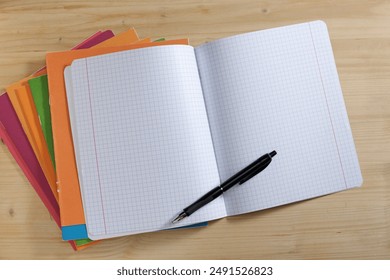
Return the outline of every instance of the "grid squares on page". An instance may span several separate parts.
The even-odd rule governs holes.
[[[99,238],[104,238],[167,228],[171,226],[170,220],[182,209],[213,187],[219,185],[219,178],[193,48],[186,46],[167,46],[135,50],[94,57],[75,61],[72,65],[72,77],[74,86],[74,123],[78,128],[77,143],[80,154],[80,182],[85,209],[87,228],[90,235]],[[203,208],[179,225],[181,226],[226,216],[225,202],[221,198]]]
[[[233,189],[224,195],[228,215],[239,214],[289,203],[342,190],[347,188],[342,156],[350,155],[353,160],[354,148],[350,149],[343,154],[339,153],[339,138],[345,137],[348,144],[352,138],[349,130],[342,129],[346,133],[337,135],[332,123],[348,123],[348,119],[334,119],[333,112],[328,110],[329,95],[341,95],[341,91],[332,91],[332,87],[337,87],[338,80],[322,80],[322,64],[327,65],[324,69],[336,70],[330,66],[334,61],[328,57],[320,61],[316,58],[323,53],[316,53],[310,31],[310,25],[306,23],[240,35],[210,43],[196,48],[196,53],[201,79],[221,181],[226,179],[265,153],[275,150],[279,153],[267,169],[243,185]],[[360,174],[360,170],[353,164],[348,175]],[[326,30],[321,29],[315,35],[327,39]],[[337,111],[346,110],[341,105],[329,103]],[[332,53],[328,45],[322,44],[319,49],[325,48],[327,53]],[[325,88],[324,83],[330,84]],[[340,96],[335,99],[339,102]]]

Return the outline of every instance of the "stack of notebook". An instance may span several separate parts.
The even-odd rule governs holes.
[[[0,96],[0,136],[62,231],[62,239],[68,241],[77,250],[93,244],[93,240],[193,225],[201,225],[210,220],[259,210],[361,186],[362,178],[334,61],[326,26],[323,22],[317,21],[244,34],[219,40],[196,47],[188,46],[188,39],[152,41],[148,39],[139,39],[134,29],[115,36],[111,31],[98,32],[69,51],[47,53],[46,66],[28,77],[6,88],[7,93]],[[243,185],[233,189],[174,226],[171,221],[182,209],[263,154],[276,149],[278,154],[271,166]]]

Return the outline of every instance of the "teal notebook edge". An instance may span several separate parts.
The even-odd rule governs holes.
[[[88,243],[91,241],[88,237],[88,234],[87,229],[85,224],[81,224],[77,225],[67,226],[62,226],[62,238],[64,241],[75,240],[76,244],[80,246]],[[188,228],[193,228],[204,227],[208,225],[208,222],[202,222],[204,223],[199,223],[192,225],[170,229],[169,230],[183,229]],[[84,241],[84,239],[88,239],[88,242]],[[83,244],[78,244],[78,242],[82,243]]]
[[[62,239],[67,241],[68,240],[77,240],[89,238],[88,237],[86,226],[85,224],[78,224],[80,225],[63,226],[61,227],[62,231]]]

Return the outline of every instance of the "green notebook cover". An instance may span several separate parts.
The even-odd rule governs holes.
[[[86,239],[74,240],[74,241],[78,247],[79,246],[85,245],[93,241],[87,238]]]
[[[43,75],[35,78],[33,78],[28,81],[33,98],[34,102],[36,108],[43,132],[48,148],[52,162],[55,168],[54,154],[53,139],[52,131],[51,118],[49,104],[49,99],[48,84],[47,75]]]

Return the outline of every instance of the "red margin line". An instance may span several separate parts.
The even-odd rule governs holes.
[[[105,230],[105,234],[107,234],[106,224],[105,217],[104,207],[102,195],[102,190],[100,176],[98,160],[97,153],[96,144],[95,133],[93,117],[91,99],[90,86],[89,81],[89,77],[87,63],[87,59],[85,59],[85,62],[88,88],[90,108],[91,118],[93,134],[94,146],[96,162],[97,172],[99,184],[100,197],[101,199],[102,209],[103,221]]]
[[[328,113],[332,128],[334,139],[335,141],[338,154],[341,168],[345,184],[346,189],[348,188],[347,185],[346,179],[343,166],[342,163],[340,154],[338,144],[335,133],[334,128],[333,122],[332,120],[328,102],[326,93],[323,81],[323,79],[320,66],[319,63],[317,52],[314,41],[312,33],[311,25],[312,24],[308,23],[311,37],[314,50],[316,58],[318,69],[320,75],[322,87],[326,102]]]

